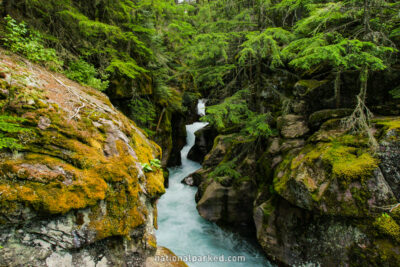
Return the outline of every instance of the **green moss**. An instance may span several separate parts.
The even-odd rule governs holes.
[[[294,163],[292,161],[294,157],[294,155],[289,154],[287,155],[286,155],[284,159],[278,166],[275,171],[274,180],[273,178],[273,183],[275,191],[280,192],[282,192],[286,190],[287,183],[290,179],[290,172],[289,170],[291,169],[290,165]]]
[[[35,134],[27,141],[24,149],[18,158],[4,158],[0,163],[0,217],[14,216],[24,209],[29,208],[44,216],[51,214],[64,214],[72,210],[87,208],[91,209],[89,226],[96,234],[96,240],[116,235],[129,237],[135,228],[145,223],[148,211],[146,206],[138,199],[145,194],[153,201],[165,192],[163,184],[163,175],[161,170],[144,176],[139,175],[136,163],[145,162],[161,156],[161,149],[153,142],[146,140],[131,121],[118,112],[105,112],[101,109],[94,110],[90,104],[81,109],[79,115],[72,120],[68,104],[59,108],[56,103],[62,103],[62,97],[71,95],[66,88],[60,86],[56,94],[50,90],[20,86],[16,91],[13,100],[5,106],[7,112],[16,113],[25,119],[24,125],[29,126]],[[129,139],[129,144],[119,139],[111,144],[107,138],[111,133],[105,123],[101,130],[93,125],[93,121],[100,121],[105,118],[114,122]],[[41,116],[49,119],[50,125],[45,129],[38,129]],[[29,99],[35,101],[35,109],[24,110],[23,105]],[[93,94],[92,98],[101,103],[105,101],[104,95]],[[114,153],[105,155],[104,151],[106,146],[112,146]],[[10,223],[2,220],[0,223]],[[92,90],[79,88],[79,90]],[[48,75],[44,72],[40,75]]]
[[[353,144],[353,137],[347,135],[328,143],[319,143],[313,147],[309,146],[301,152],[304,156],[296,157],[291,163],[290,167],[293,171],[298,168],[300,164],[305,163],[311,166],[316,160],[321,159],[332,168],[332,173],[334,177],[350,181],[355,179],[359,179],[363,180],[372,176],[373,172],[378,166],[379,160],[375,158],[366,150],[356,148],[345,144]]]
[[[391,119],[380,119],[374,120],[372,121],[378,125],[384,126],[385,130],[388,131],[396,129],[400,129],[400,118],[395,118]]]
[[[400,243],[400,227],[392,217],[386,213],[383,213],[382,215],[375,220],[374,225],[380,233],[390,237],[395,241],[399,243]]]
[[[386,240],[380,239],[375,241],[367,247],[363,246],[354,245],[350,248],[349,253],[349,257],[351,260],[350,266],[371,266],[398,267],[400,260],[400,247],[394,244],[390,240],[384,239]]]

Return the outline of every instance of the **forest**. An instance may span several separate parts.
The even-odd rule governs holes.
[[[190,175],[198,189],[196,196],[197,209],[202,218],[255,239],[268,259],[278,265],[297,266],[311,262],[325,266],[399,266],[400,255],[400,2],[393,0],[192,0],[0,0],[0,45],[4,64],[0,62],[0,245],[0,261],[7,262],[6,266],[20,266],[4,252],[11,239],[2,234],[16,215],[20,205],[29,207],[37,214],[68,214],[107,199],[113,204],[118,191],[125,176],[113,170],[114,178],[105,178],[104,185],[114,189],[93,189],[92,182],[85,178],[84,201],[59,209],[46,202],[47,196],[34,201],[7,183],[26,184],[36,194],[41,194],[33,180],[60,179],[37,170],[18,178],[22,169],[14,164],[44,164],[55,173],[49,159],[37,159],[37,155],[48,155],[76,168],[76,173],[96,171],[81,157],[90,149],[82,150],[74,156],[53,151],[54,147],[63,151],[78,149],[68,140],[74,140],[93,148],[101,145],[108,164],[129,164],[122,160],[111,161],[107,155],[126,155],[118,143],[112,148],[108,134],[127,141],[128,146],[143,138],[146,148],[132,148],[147,180],[152,181],[161,175],[168,193],[168,168],[181,165],[181,149],[185,146],[187,135],[185,126],[199,120],[209,124],[195,133],[197,139],[187,158],[202,163],[201,168]],[[61,142],[49,141],[46,116],[55,123],[55,115],[46,115],[39,103],[46,86],[33,94],[26,70],[14,75],[7,58],[10,54],[22,58],[21,68],[33,69],[28,61],[51,73],[48,79],[55,79],[53,83],[71,90],[62,76],[94,90],[77,97],[68,120],[75,125],[64,129],[62,123],[53,129],[63,138]],[[138,183],[146,184],[150,202],[156,211],[157,199],[165,192],[158,180],[154,185],[141,180],[140,175],[124,165],[130,176],[138,175]],[[105,231],[94,242],[116,236],[123,236],[142,223],[127,220],[124,230]],[[98,102],[89,103],[91,95],[113,107],[134,122],[133,126],[106,108],[97,115]],[[86,128],[92,137],[93,125],[104,123],[95,142],[80,131]],[[200,118],[195,112],[199,99],[206,99],[206,115]],[[105,119],[119,122],[124,138],[105,124]],[[125,131],[140,128],[140,138]],[[61,186],[66,198],[75,193]],[[145,208],[132,208],[133,217]],[[25,84],[13,83],[24,76]],[[29,99],[38,105],[36,112]],[[44,144],[45,151],[40,151],[40,141]],[[99,156],[88,156],[88,162]]]

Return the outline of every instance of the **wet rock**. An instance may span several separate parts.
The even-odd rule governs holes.
[[[214,145],[211,151],[204,157],[203,166],[203,167],[207,168],[211,167],[216,166],[222,161],[226,154],[229,144],[225,141],[228,139],[233,136],[231,135],[220,135],[216,137],[214,141]]]
[[[213,181],[206,189],[200,200],[197,204],[197,210],[202,217],[210,221],[232,226],[238,226],[251,225],[251,219],[252,206],[255,196],[254,186],[249,182],[243,182],[236,186],[226,187],[215,181]]]
[[[172,147],[170,148],[170,152],[167,156],[164,152],[163,161],[165,161],[167,166],[169,167],[181,165],[181,155],[180,151],[186,144],[186,126],[185,128],[186,120],[184,115],[180,113],[173,113],[171,121],[171,129],[174,129],[171,133],[172,143],[171,142]],[[164,148],[163,151],[169,150],[168,148]]]
[[[278,118],[277,122],[277,126],[280,131],[281,135],[286,138],[296,138],[301,137],[305,135],[309,132],[309,129],[306,122],[302,116],[298,115],[289,114],[289,115],[282,116]]]
[[[206,154],[212,149],[214,141],[214,139],[217,135],[218,134],[214,128],[209,125],[195,132],[195,144],[190,150],[188,154],[188,158],[194,161],[202,163]]]
[[[307,212],[295,206],[280,198],[273,198],[254,208],[254,220],[256,227],[258,240],[264,251],[274,259],[285,264],[292,266],[300,266],[306,264],[314,264],[324,266],[342,266],[352,261],[349,251],[354,247],[361,247],[365,248],[369,243],[367,236],[362,230],[347,221],[344,221],[340,218],[318,216]]]
[[[181,182],[184,184],[191,186],[198,186],[203,182],[204,178],[206,175],[205,171],[203,169],[199,169],[199,170],[191,174],[184,178]]]

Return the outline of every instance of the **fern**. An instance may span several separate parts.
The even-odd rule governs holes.
[[[241,175],[238,171],[235,170],[235,160],[231,160],[233,161],[224,162],[220,163],[212,172],[210,172],[209,176],[215,179],[215,178],[220,177],[229,177],[234,179],[238,179],[242,176]]]
[[[248,136],[258,138],[267,138],[275,133],[270,129],[268,122],[267,123],[268,115],[266,114],[258,114],[260,115],[255,115],[250,118],[246,123],[244,127],[241,132],[243,136]]]
[[[399,86],[394,89],[390,91],[390,94],[394,97],[392,98],[399,99],[400,97],[400,86]]]
[[[44,44],[43,37],[39,32],[28,29],[27,24],[23,23],[19,23],[14,19],[8,15],[8,16],[4,18],[6,22],[6,32],[3,41],[4,46],[8,48],[13,52],[22,54],[30,60],[34,62],[41,63],[46,65],[52,69],[56,70],[62,66],[63,62],[59,59],[55,50],[50,48],[45,48]]]
[[[238,60],[239,64],[244,65],[248,60],[252,58],[256,63],[263,59],[270,58],[270,67],[273,68],[284,65],[281,59],[281,53],[279,44],[285,44],[291,41],[295,37],[291,33],[281,28],[269,28],[261,33],[253,32],[246,35],[247,40],[241,45],[242,49],[238,54],[239,58]]]
[[[207,115],[201,118],[202,121],[207,121],[212,125],[216,127],[219,132],[223,132],[237,128],[243,124],[246,120],[252,114],[247,105],[246,99],[249,95],[249,90],[242,90],[235,93],[232,97],[227,98],[220,104],[212,106],[206,107]]]

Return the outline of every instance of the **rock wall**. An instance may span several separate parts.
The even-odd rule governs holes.
[[[151,141],[128,119],[113,107],[106,96],[96,90],[78,85],[59,74],[52,73],[23,59],[0,50],[0,68],[4,78],[0,80],[3,96],[0,101],[2,112],[25,119],[19,124],[25,131],[12,134],[24,147],[14,152],[3,150],[0,156],[0,246],[0,265],[17,266],[143,266],[145,259],[156,252],[154,229],[157,225],[156,200],[164,191],[162,170],[156,169],[152,172],[144,172],[141,165],[161,156],[161,149]]]
[[[379,145],[378,149],[372,149],[367,137],[347,131],[342,127],[341,118],[348,115],[350,110],[346,109],[319,110],[308,117],[302,112],[277,117],[278,134],[269,138],[266,144],[258,144],[237,134],[220,135],[215,139],[213,148],[205,157],[202,169],[191,175],[199,186],[196,197],[198,212],[205,218],[223,225],[248,228],[254,226],[259,243],[270,258],[287,265],[319,264],[323,266],[397,266],[400,261],[400,209],[399,205],[400,161],[400,117],[379,117],[373,121],[373,131]]]

